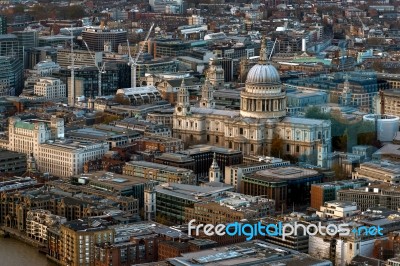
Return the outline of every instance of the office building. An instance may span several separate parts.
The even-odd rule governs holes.
[[[60,81],[62,80],[55,78],[48,77],[44,78],[40,78],[36,83],[34,86],[34,94],[40,96],[44,97],[46,99],[51,100],[49,99],[56,100],[62,100],[66,98],[66,86],[65,84]]]
[[[197,180],[200,180],[204,178],[208,177],[210,167],[213,161],[214,153],[216,156],[216,161],[221,169],[221,175],[224,176],[225,172],[225,166],[240,164],[243,162],[243,154],[238,150],[224,148],[208,145],[200,145],[202,144],[192,146],[188,149],[178,152],[179,153],[187,156],[193,158],[195,162],[196,176]]]
[[[221,265],[222,259],[225,265],[269,265],[273,264],[284,265],[298,265],[298,264],[310,266],[332,266],[332,262],[328,260],[314,257],[297,251],[272,244],[259,240],[253,240],[222,247],[221,247],[195,252],[183,254],[179,257],[167,259],[168,262],[173,265],[204,266],[214,266]]]
[[[337,200],[344,201],[356,202],[359,207],[361,211],[364,211],[377,206],[385,208],[392,210],[397,210],[400,203],[400,192],[399,188],[395,185],[384,183],[372,183],[365,187],[356,188],[352,189],[339,190],[337,193]]]
[[[0,56],[0,69],[3,71],[0,71],[0,96],[17,96],[21,94],[23,87],[23,67],[22,60],[16,57],[10,56]],[[0,35],[0,49],[2,49],[1,37]]]
[[[68,177],[77,174],[82,173],[84,164],[88,161],[102,158],[109,149],[108,143],[104,142],[91,142],[75,141],[64,139],[64,119],[53,116],[49,121],[37,120],[33,119],[29,120],[22,120],[18,117],[13,117],[9,119],[9,129],[8,142],[1,144],[7,149],[31,155],[37,160],[37,167],[39,171],[46,172],[59,177]]]
[[[46,77],[50,76],[54,73],[58,72],[60,69],[60,65],[57,63],[53,61],[49,60],[44,60],[46,61],[41,61],[34,65],[33,69],[29,71],[29,75],[30,74],[37,77]]]
[[[61,265],[94,265],[95,255],[95,245],[108,242],[113,243],[115,233],[113,229],[110,229],[103,225],[101,221],[88,219],[86,220],[78,220],[67,222],[61,225],[60,232],[60,259]]]
[[[96,26],[85,27],[82,33],[82,38],[88,45],[89,49],[97,52],[104,51],[104,46],[106,42],[110,43],[112,52],[118,52],[118,45],[122,43],[126,43],[127,37],[127,31],[120,29],[110,29],[102,25],[103,26],[94,27]]]
[[[256,220],[267,216],[271,216],[275,214],[275,202],[271,199],[254,196],[250,196],[232,192],[225,192],[225,194],[221,196],[218,202],[213,202],[215,201],[194,203],[194,207],[185,207],[185,218],[187,223],[194,219],[196,220],[196,224],[211,224],[215,225],[220,224],[226,224],[244,220]]]
[[[198,186],[173,183],[165,183],[155,187],[156,197],[155,206],[156,204],[156,217],[172,224],[181,224],[186,221],[185,212],[187,206],[193,208],[195,203],[215,199],[223,195],[227,191],[232,191],[233,187],[229,186],[211,187],[213,186]]]
[[[0,56],[3,56],[16,57],[22,61],[23,57],[22,51],[22,47],[19,42],[17,36],[13,34],[2,34],[4,35],[0,35]]]
[[[185,243],[185,245],[189,246],[189,238],[186,234],[163,225],[153,222],[144,222],[121,225],[110,226],[109,228],[115,230],[114,241],[113,243],[109,243],[97,244],[95,247],[95,265],[100,266],[118,265],[123,266],[128,266],[137,264],[144,265],[147,263],[163,260],[163,254],[160,250],[160,243],[167,241],[171,241],[177,243]]]
[[[127,197],[132,196],[139,201],[139,208],[143,208],[144,204],[144,191],[147,186],[157,185],[159,183],[157,181],[133,176],[123,175],[102,171],[98,171],[85,174],[75,175],[71,177],[71,183],[73,184],[86,186],[86,187],[100,190],[112,193],[113,194]]]
[[[106,63],[104,71],[101,75],[101,85],[102,83],[101,95],[104,96],[115,95],[119,88],[125,88],[130,86],[130,67],[125,63]],[[75,76],[75,96],[85,96],[86,99],[91,98],[95,99],[98,94],[98,78],[99,72],[97,68],[93,66],[82,66],[74,70]],[[59,72],[53,75],[53,76],[61,79],[67,86],[67,95],[71,95],[70,91],[71,87],[71,70],[69,69],[62,68]]]
[[[276,210],[285,210],[294,206],[304,206],[310,203],[310,189],[312,184],[316,183],[320,183],[324,181],[324,175],[315,170],[289,166],[290,167],[282,167],[262,170],[242,176],[242,179],[240,192],[247,195],[252,195],[256,196],[260,195],[264,195],[268,198],[275,200],[276,204]]]
[[[123,168],[123,174],[125,175],[143,178],[145,179],[157,181],[164,183],[175,183],[192,185],[196,184],[195,174],[192,170],[170,166],[165,165],[161,164],[142,161],[129,161]]]
[[[270,157],[266,157],[263,162],[257,161],[257,163],[247,164],[241,164],[237,165],[225,166],[225,170],[224,181],[226,184],[234,186],[236,191],[239,191],[241,187],[241,181],[243,176],[250,173],[265,169],[287,166],[291,165],[289,161],[283,161],[282,159]]]
[[[346,180],[330,182],[326,182],[317,184],[311,184],[311,202],[310,206],[318,211],[320,207],[324,205],[324,203],[328,201],[332,201],[337,199],[337,193],[339,190],[354,189],[362,187],[369,185],[367,181],[368,180],[360,178],[361,179]]]
[[[316,215],[324,219],[341,219],[353,216],[359,214],[360,212],[355,202],[340,201],[334,200],[336,201],[328,201],[324,203],[316,213]]]
[[[27,158],[26,154],[22,153],[9,151],[0,149],[0,174],[5,174],[5,173],[9,174],[12,173],[16,175],[19,174],[23,174],[26,172],[27,168]]]
[[[158,151],[163,153],[158,160],[159,161],[155,160],[156,163],[160,163],[177,167],[181,167],[178,161],[172,160],[170,164],[163,160],[163,158],[167,158],[171,153],[178,152],[183,150],[183,141],[179,139],[170,137],[154,136],[147,136],[134,141],[137,145],[137,151]],[[176,163],[176,165],[173,164]]]
[[[90,52],[86,50],[75,50],[74,48],[74,65],[77,66],[97,66],[101,67],[103,52]],[[71,50],[69,49],[62,49],[57,51],[57,63],[63,68],[67,68],[67,67],[72,65],[71,56]],[[92,57],[93,55],[94,59]]]
[[[38,154],[37,159],[39,171],[49,173],[58,177],[69,177],[78,174],[83,173],[85,162],[102,158],[109,149],[107,142],[89,142],[83,141],[61,140],[57,140],[53,141],[51,140],[38,145]]]
[[[355,169],[352,175],[353,179],[365,178],[371,181],[381,181],[396,185],[400,183],[400,164],[387,162],[375,161],[377,162],[367,162],[360,164],[360,166]]]
[[[156,163],[182,168],[193,170],[196,174],[197,173],[195,160],[191,157],[186,155],[175,153],[171,153],[167,152],[169,153],[162,153],[161,155],[157,156],[154,157],[153,161]]]
[[[51,61],[56,62],[57,58],[57,48],[48,46],[46,47],[38,47],[27,49],[25,50],[26,54],[25,59],[25,65],[26,69],[33,69],[35,65],[43,61]]]

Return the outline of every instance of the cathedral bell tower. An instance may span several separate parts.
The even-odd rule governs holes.
[[[220,60],[211,58],[209,61],[209,67],[207,71],[207,75],[206,75],[212,85],[216,88],[223,88],[225,79],[224,76],[224,70],[222,67]]]
[[[203,84],[202,93],[202,97],[200,101],[200,108],[207,108],[214,109],[215,107],[215,102],[213,97],[214,89],[210,82],[208,78],[207,78],[204,85]]]
[[[183,78],[182,81],[177,97],[177,103],[175,109],[175,113],[178,115],[186,115],[191,113],[191,111],[189,99],[189,94],[185,83]]]

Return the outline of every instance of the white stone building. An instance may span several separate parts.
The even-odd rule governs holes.
[[[336,219],[350,217],[360,213],[360,211],[357,206],[357,203],[353,202],[342,201],[338,201],[334,200],[336,201],[331,201],[325,202],[323,206],[320,207],[320,211],[315,212],[319,217],[324,218],[331,218]]]
[[[241,111],[221,110],[214,109],[210,95],[214,88],[207,81],[202,90],[202,97],[200,107],[192,107],[189,102],[189,93],[183,82],[180,89],[173,117],[173,136],[184,140],[186,144],[204,143],[240,150],[246,155],[270,155],[273,142],[279,137],[281,141],[281,155],[290,154],[297,157],[306,156],[308,162],[323,167],[327,165],[328,154],[331,150],[331,122],[327,120],[310,119],[290,117],[286,117],[286,93],[283,88],[278,71],[267,61],[267,51],[265,40],[263,40],[260,59],[259,63],[252,67],[248,73],[245,88],[241,93]]]
[[[66,98],[66,85],[59,79],[50,77],[46,77],[44,78],[40,78],[36,83],[34,86],[34,94],[39,96],[43,96],[46,99],[59,99]]]
[[[58,177],[68,177],[82,173],[85,162],[102,158],[109,149],[108,142],[92,142],[65,140],[60,140],[52,141],[50,140],[43,144],[39,145],[39,150],[37,159],[39,171],[51,174]]]
[[[31,155],[37,160],[37,169],[41,172],[46,172],[58,177],[67,177],[78,174],[83,173],[83,165],[88,161],[102,158],[105,153],[109,150],[109,144],[105,141],[94,142],[71,140],[64,139],[64,119],[53,116],[50,121],[36,120],[35,119],[22,121],[19,117],[11,117],[9,120],[9,127],[8,142],[1,142],[0,147],[6,149]]]

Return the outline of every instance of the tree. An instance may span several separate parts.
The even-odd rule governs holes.
[[[116,94],[114,98],[114,102],[118,103],[122,105],[130,105],[130,101],[129,98],[128,98],[123,94]]]
[[[278,136],[274,136],[274,137],[271,144],[271,156],[275,157],[280,158],[282,153],[283,147],[283,140]]]
[[[344,169],[337,163],[332,166],[332,169],[335,173],[335,180],[337,181],[344,180],[348,179],[348,175]]]
[[[64,7],[58,10],[60,11],[58,17],[65,19],[78,19],[84,17],[86,14],[84,9],[85,8],[79,5],[74,5],[70,6]]]

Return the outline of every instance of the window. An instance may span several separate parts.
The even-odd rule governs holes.
[[[215,138],[216,143],[220,142],[219,141],[219,137],[217,135]]]
[[[207,141],[210,141],[210,137],[211,136],[207,135]]]
[[[286,147],[287,152],[291,151],[290,150],[290,145],[288,143]]]
[[[239,134],[242,135],[243,135],[243,128],[240,128],[239,130]]]
[[[299,153],[300,152],[300,148],[298,144],[296,147],[296,152]]]
[[[252,143],[250,146],[250,151],[253,152],[254,150],[254,145]]]

